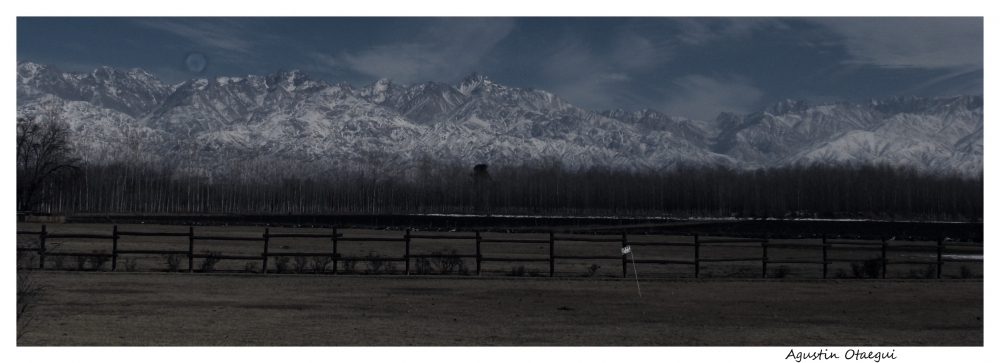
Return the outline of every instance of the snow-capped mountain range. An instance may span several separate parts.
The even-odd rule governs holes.
[[[857,104],[843,103],[812,105],[791,99],[750,114],[721,113],[715,120],[694,120],[666,115],[655,110],[595,112],[581,109],[543,90],[507,87],[475,72],[456,85],[433,82],[405,86],[383,79],[362,88],[313,80],[300,71],[278,71],[268,75],[191,80],[175,85],[165,84],[141,69],[123,70],[105,67],[86,73],[65,73],[51,66],[19,61],[17,68],[17,107],[19,116],[57,110],[74,130],[77,149],[89,160],[106,160],[139,154],[182,160],[210,171],[235,160],[255,159],[296,164],[343,166],[361,163],[402,166],[424,159],[508,165],[554,160],[570,168],[598,165],[614,168],[665,170],[680,165],[724,165],[735,168],[755,168],[809,163],[876,162],[913,166],[920,170],[975,175],[983,171],[983,96],[964,96],[930,99],[902,97]]]

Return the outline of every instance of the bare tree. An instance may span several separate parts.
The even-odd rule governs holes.
[[[35,116],[17,117],[17,148],[16,152],[17,172],[17,196],[18,210],[31,210],[37,203],[37,193],[45,183],[50,181],[62,174],[75,172],[79,169],[80,159],[74,156],[70,130],[55,111],[50,111],[41,118]]]

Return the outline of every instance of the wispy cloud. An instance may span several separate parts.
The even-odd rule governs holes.
[[[416,30],[417,35],[414,41],[375,45],[360,51],[343,53],[338,56],[338,64],[360,73],[377,77],[386,77],[402,83],[450,79],[470,72],[497,43],[504,39],[514,26],[514,20],[506,18],[445,18],[432,20],[426,28]],[[317,53],[312,56],[319,61],[330,62],[333,56]]]
[[[646,37],[626,30],[618,33],[613,38],[610,50],[591,49],[589,44],[580,38],[563,38],[540,63],[541,74],[546,78],[552,91],[577,106],[595,110],[621,107],[623,99],[636,97],[629,89],[635,79],[645,72],[667,63],[670,59],[669,45],[654,42]]]
[[[136,24],[149,28],[159,30],[182,38],[194,46],[190,49],[211,53],[211,58],[225,59],[230,61],[248,59],[247,55],[254,55],[256,50],[255,46],[259,45],[264,36],[257,35],[245,24],[232,19],[218,18],[140,18],[135,20]]]
[[[891,68],[958,68],[983,67],[983,18],[944,18],[910,17],[908,18],[816,18],[812,20],[826,27],[840,37],[843,45],[851,57],[849,62]]]
[[[746,112],[757,106],[764,93],[752,85],[745,79],[738,77],[709,77],[701,75],[689,75],[677,79],[672,82],[672,89],[664,93],[673,94],[666,102],[661,110],[667,114],[681,116],[693,119],[704,120],[714,119],[721,112]]]
[[[676,39],[688,44],[701,45],[720,40],[733,38],[737,39],[750,37],[754,32],[770,29],[788,29],[789,27],[780,20],[773,18],[682,18],[676,20],[676,24],[680,31]]]

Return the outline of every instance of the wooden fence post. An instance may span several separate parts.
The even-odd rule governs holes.
[[[550,263],[550,277],[554,277],[554,240],[555,242],[554,236],[554,232],[549,231],[549,235],[550,235],[549,241],[550,247],[549,251]]]
[[[767,250],[769,240],[767,234],[765,234],[765,237],[763,242],[762,243],[763,256],[762,257],[762,278],[766,278],[767,265],[768,257],[768,248]]]
[[[410,272],[410,247],[411,235],[410,237],[411,229],[407,228],[404,238],[405,240],[405,272],[408,276]],[[478,240],[477,242],[477,249],[478,247]]]
[[[267,269],[269,246],[269,228],[265,228],[264,236],[263,237],[264,241],[262,257],[262,269],[261,273],[266,274]]]
[[[695,233],[694,238],[695,255],[694,257],[695,277],[697,278],[699,277],[700,263],[699,259],[700,249],[699,236]]]
[[[823,264],[823,278],[826,279],[827,277],[828,268],[827,253],[827,246],[826,235],[825,232],[822,236],[822,242]]]
[[[943,267],[942,253],[943,247],[944,249],[943,241],[944,237],[942,236],[938,238],[937,259],[937,278],[940,279],[941,277],[941,271]]]
[[[113,240],[112,253],[112,271],[116,271],[117,263],[117,255],[118,257],[117,249],[119,236],[118,233],[117,225],[113,225],[113,232],[112,236]]]
[[[194,241],[194,237],[193,226],[189,226],[189,249],[188,253],[189,267],[189,273],[193,272],[193,261]]]
[[[623,278],[627,277],[627,260],[626,256],[623,252],[621,256],[622,262],[622,264]],[[622,237],[622,251],[625,251],[624,250],[627,245],[627,241],[625,236],[625,232],[623,230]]]
[[[476,272],[477,276],[481,276],[481,236],[480,231],[477,230],[476,232]]]
[[[45,241],[47,232],[46,229],[46,225],[41,225],[41,232],[39,235],[39,269],[44,269],[44,262],[46,249],[45,246]]]
[[[887,250],[887,243],[884,236],[881,237],[882,260],[882,278],[885,279],[886,277],[887,258],[886,254]]]
[[[333,267],[332,265],[333,274],[337,275],[337,264],[339,259],[338,250],[338,233],[337,228],[333,227],[332,230],[332,238],[331,236],[332,243],[332,250],[333,254],[332,259]]]

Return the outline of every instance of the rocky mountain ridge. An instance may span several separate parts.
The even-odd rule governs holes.
[[[383,79],[362,88],[313,80],[301,71],[278,71],[264,76],[224,77],[189,80],[177,85],[167,85],[141,69],[123,71],[105,66],[89,73],[66,73],[53,67],[20,61],[17,71],[17,107],[19,116],[57,109],[74,130],[78,149],[90,161],[105,161],[126,157],[159,157],[211,172],[239,160],[336,168],[375,164],[388,169],[412,167],[418,160],[509,165],[557,163],[570,168],[596,166],[642,170],[663,170],[682,165],[717,165],[747,169],[809,163],[876,162],[911,166],[923,171],[977,175],[983,171],[983,96],[963,96],[930,99],[899,97],[859,104],[843,103],[813,105],[789,99],[750,114],[721,113],[715,120],[694,120],[670,116],[655,110],[597,112],[581,109],[546,91],[505,86],[479,74],[473,73],[456,85],[431,82],[406,86]]]

